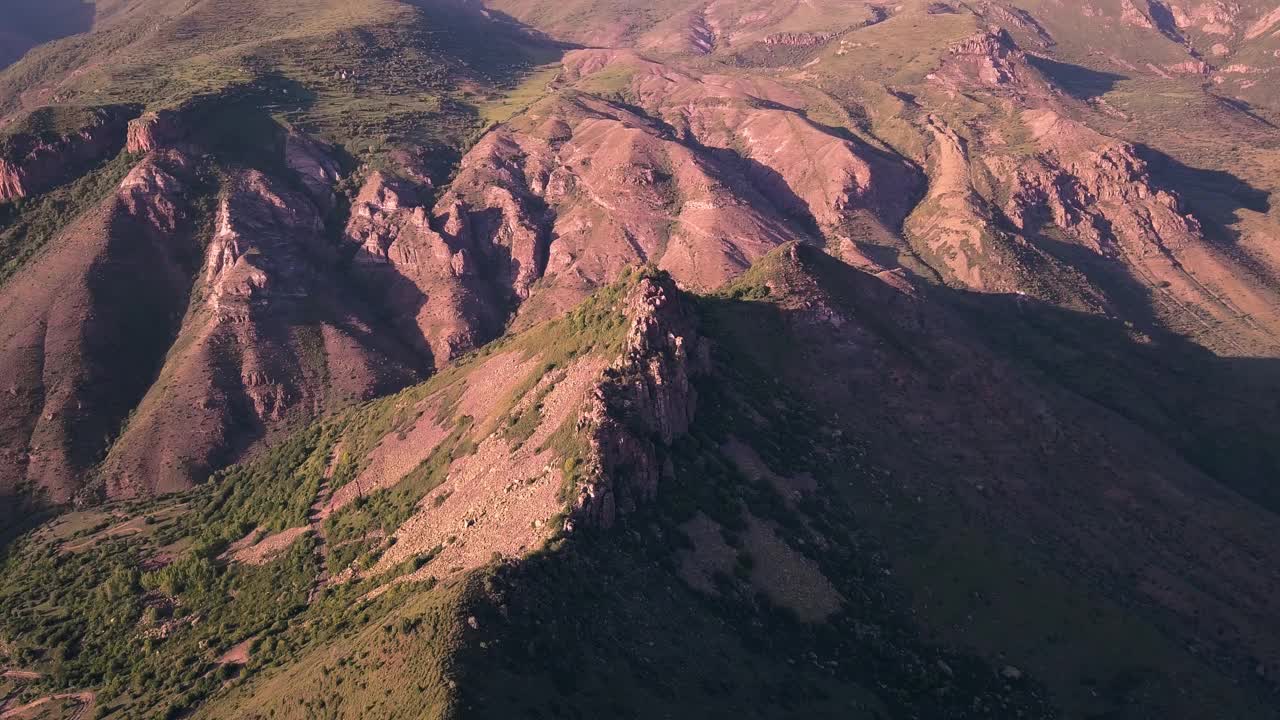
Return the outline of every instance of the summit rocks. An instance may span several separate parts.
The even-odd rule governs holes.
[[[620,515],[628,514],[655,497],[661,475],[672,471],[664,462],[664,452],[676,439],[687,432],[696,410],[696,394],[690,379],[709,370],[709,348],[698,332],[692,311],[670,279],[659,277],[641,279],[624,300],[624,312],[631,322],[622,358],[605,371],[605,380],[598,385],[577,427],[589,437],[592,454],[574,506],[573,520],[597,527],[610,527]]]

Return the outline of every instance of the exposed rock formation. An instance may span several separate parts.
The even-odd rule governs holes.
[[[89,124],[71,133],[59,135],[51,132],[37,133],[19,133],[0,140],[0,202],[7,201],[43,192],[72,178],[88,164],[106,157],[118,151],[124,141],[126,123],[132,111],[125,107],[116,106],[94,110]]]
[[[1050,223],[1093,252],[1128,266],[1140,281],[1167,300],[1168,322],[1225,350],[1254,352],[1276,346],[1280,333],[1274,290],[1246,282],[1247,275],[1205,241],[1199,221],[1187,212],[1176,195],[1156,186],[1145,163],[1130,145],[1099,134],[1050,110],[1026,111],[1022,116],[1042,153],[1019,161],[994,155],[985,161],[995,177],[1011,188],[1003,213],[1021,230],[1038,230],[1039,223]],[[1220,332],[1219,326],[1231,327],[1230,332]]]
[[[999,28],[992,28],[952,45],[948,50],[948,58],[939,69],[930,75],[931,79],[957,89],[980,87],[989,90],[999,90],[1030,98],[1048,99],[1056,94],[1041,75],[1028,64],[1026,56],[1006,30]]]
[[[784,32],[772,34],[766,37],[764,41],[765,45],[774,45],[798,47],[812,47],[824,44],[834,36],[828,33],[798,32]]]
[[[175,110],[149,111],[130,122],[128,127],[127,150],[132,153],[142,153],[168,146],[184,138],[187,130],[180,112]]]
[[[353,262],[353,273],[378,306],[386,309],[403,340],[438,366],[498,334],[506,315],[508,286],[494,283],[484,274],[465,212],[458,204],[446,209],[450,214],[435,220],[443,232],[432,229],[433,220],[418,199],[415,186],[376,172],[368,178],[354,202],[346,231],[347,240],[357,245]]]
[[[277,179],[256,171],[243,171],[233,177],[219,204],[216,224],[194,292],[197,298],[159,377],[140,404],[124,435],[113,447],[102,469],[109,497],[177,490],[203,480],[211,470],[231,461],[271,432],[337,407],[398,388],[415,377],[415,363],[397,342],[376,332],[368,309],[347,290],[338,271],[339,247],[326,237],[315,204]]]
[[[570,521],[608,528],[621,515],[632,511],[655,496],[660,476],[664,471],[662,450],[687,431],[696,409],[696,395],[690,379],[708,368],[708,348],[697,330],[692,310],[682,301],[679,290],[666,277],[643,278],[626,297],[624,312],[632,320],[623,357],[606,371],[606,379],[599,384],[577,427],[589,436],[592,452]]]
[[[68,228],[51,244],[50,250],[0,290],[0,364],[7,377],[0,400],[0,493],[24,481],[54,502],[66,502],[78,488],[81,478],[99,459],[156,372],[186,308],[191,261],[198,245],[190,235],[192,215],[185,196],[190,190],[190,160],[177,152],[151,155],[132,170],[113,195]]]

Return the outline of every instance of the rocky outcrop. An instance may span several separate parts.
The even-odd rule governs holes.
[[[689,287],[712,289],[735,275],[772,247],[801,235],[796,223],[761,194],[741,164],[674,138],[662,123],[641,111],[589,95],[548,99],[514,122],[490,132],[466,157],[450,189],[435,206],[430,224],[455,250],[464,249],[493,285],[494,300],[519,309],[522,327],[572,307],[593,290],[614,281],[629,265],[655,263]]]
[[[826,43],[831,40],[834,35],[830,33],[798,32],[781,32],[766,36],[764,40],[765,45],[800,47],[815,47]]]
[[[400,344],[383,332],[367,306],[349,290],[341,271],[339,245],[326,235],[317,205],[285,182],[253,169],[233,174],[219,202],[215,224],[193,292],[196,298],[158,377],[136,409],[131,422],[104,462],[102,475],[109,498],[186,489],[279,431],[328,411],[396,389],[419,377],[418,364]]]
[[[185,137],[187,130],[180,112],[175,110],[148,111],[128,124],[127,150],[132,153],[143,153],[169,146]]]
[[[1054,224],[1073,233],[1078,240],[1100,254],[1115,258],[1122,250],[1114,244],[1120,237],[1145,238],[1155,246],[1180,247],[1200,231],[1199,222],[1180,207],[1178,199],[1167,191],[1154,187],[1145,162],[1137,156],[1132,146],[1100,135],[1046,110],[1025,115],[1035,137],[1040,140],[1047,153],[1008,172],[997,159],[988,163],[996,167],[998,176],[1009,181],[1014,190],[1003,210],[1019,229],[1025,228],[1029,217],[1038,212],[1048,213]]]
[[[655,498],[662,473],[670,473],[661,450],[688,431],[696,408],[696,394],[690,379],[709,368],[708,345],[698,333],[694,315],[669,277],[643,277],[625,298],[624,312],[632,320],[622,358],[606,371],[604,380],[598,385],[577,427],[589,437],[591,456],[568,524],[582,523],[593,527],[610,527],[618,517]]]
[[[458,202],[442,209],[446,214],[434,219],[420,201],[418,187],[411,183],[376,172],[369,176],[355,200],[344,236],[354,246],[353,273],[366,292],[389,317],[405,343],[429,359],[437,367],[499,334],[509,304],[506,299],[511,287],[492,282],[484,272],[466,213]]]
[[[1029,157],[990,156],[984,161],[994,178],[1009,190],[1003,213],[1019,231],[1036,233],[1042,224],[1055,226],[1074,242],[1126,268],[1157,296],[1168,315],[1164,320],[1183,331],[1225,351],[1257,351],[1276,346],[1280,325],[1274,291],[1246,281],[1247,275],[1205,240],[1199,220],[1184,207],[1178,195],[1158,185],[1133,146],[1100,134],[1050,110],[1025,111],[1022,117],[1041,152]]]
[[[44,192],[73,178],[89,164],[113,154],[119,150],[125,138],[125,127],[132,110],[124,107],[109,107],[94,111],[88,124],[68,134],[45,133],[19,133],[0,140],[0,203]]]
[[[929,75],[929,79],[955,89],[982,88],[988,90],[996,90],[1030,98],[1047,99],[1056,94],[1040,73],[1030,66],[1025,54],[1005,29],[993,27],[954,44],[948,48],[948,55],[937,70]]]
[[[994,210],[975,188],[968,142],[940,118],[932,115],[925,119],[924,128],[929,134],[930,142],[926,147],[930,184],[927,194],[904,223],[903,230],[916,254],[947,283],[984,292],[1012,293],[1032,291],[1036,284],[1049,284],[1069,272],[1053,258],[1001,227]]]
[[[0,494],[21,484],[56,504],[69,501],[141,397],[160,366],[187,305],[193,256],[199,251],[192,234],[194,216],[187,200],[191,187],[191,162],[185,155],[173,152],[149,155],[132,170],[110,197],[67,227],[44,254],[0,290],[0,365],[7,375],[0,397]]]
[[[1056,41],[1048,31],[1032,14],[1025,10],[1003,2],[988,2],[978,7],[984,18],[1004,26],[1018,29],[1033,37],[1036,44],[1043,48],[1048,48],[1055,45]]]

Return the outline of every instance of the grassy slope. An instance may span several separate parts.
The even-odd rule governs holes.
[[[1098,591],[1090,579],[1068,571],[1047,549],[1029,547],[996,524],[965,511],[935,487],[932,496],[904,496],[904,487],[882,477],[863,460],[831,465],[825,486],[839,491],[858,519],[855,526],[877,540],[902,586],[909,589],[910,606],[935,640],[1010,661],[1044,683],[1053,703],[1065,717],[1139,717],[1156,706],[1192,717],[1220,712],[1240,717],[1257,715],[1262,708],[1168,635],[1156,617],[1144,615],[1121,597]],[[794,357],[823,358],[821,347],[790,336],[780,314],[766,302],[715,304],[710,321],[718,328],[723,354],[756,366],[761,375],[798,388],[820,371]],[[819,253],[811,253],[810,269],[843,310],[871,322],[868,308],[857,309],[857,299],[842,292],[852,271]],[[770,285],[786,270],[766,257],[730,289],[730,295],[768,298]],[[987,315],[978,322],[985,323],[993,343],[1007,342],[1007,335],[1034,335],[1037,330],[1019,327],[1026,320]],[[802,447],[779,448],[773,453],[761,451],[775,471],[784,475],[808,468],[794,458],[810,456]],[[758,447],[792,439],[794,423],[762,411],[775,425],[763,428]],[[820,419],[853,438],[860,430],[856,420],[825,415]],[[1079,380],[1059,366],[1052,375],[1067,386],[1088,393]],[[1112,348],[1111,363],[1134,349]],[[891,448],[891,439],[871,440],[867,444]],[[1122,404],[1139,408],[1142,399],[1128,398]],[[822,407],[821,398],[807,398],[810,407]],[[1142,384],[1136,372],[1127,379],[1135,386]],[[719,416],[744,417],[742,412],[723,412]],[[1127,372],[1113,363],[1106,372]],[[905,351],[918,352],[907,337]],[[745,423],[738,423],[732,431],[740,435]],[[921,364],[936,362],[920,355]]]
[[[944,504],[912,502],[868,458],[869,441],[786,383],[791,374],[818,372],[796,358],[822,358],[793,337],[767,287],[781,271],[774,254],[721,295],[696,301],[715,348],[716,373],[699,383],[699,412],[692,430],[669,453],[674,474],[662,482],[658,503],[608,532],[579,531],[523,561],[496,564],[446,582],[397,585],[371,602],[363,597],[387,577],[331,587],[309,606],[305,599],[323,564],[336,571],[335,547],[386,521],[388,527],[432,487],[445,459],[470,451],[473,427],[521,425],[512,410],[547,368],[542,366],[487,418],[441,418],[460,430],[423,464],[426,471],[341,512],[328,525],[327,558],[316,554],[309,535],[267,566],[227,566],[215,559],[221,548],[253,527],[275,530],[302,525],[339,439],[345,452],[332,484],[351,478],[377,440],[408,426],[422,398],[456,398],[470,371],[497,351],[520,350],[560,364],[583,353],[616,353],[624,325],[612,309],[627,282],[606,290],[568,317],[504,340],[459,362],[430,382],[300,432],[262,458],[186,495],[56,520],[11,546],[0,573],[0,637],[4,663],[48,673],[25,689],[28,699],[66,688],[95,688],[107,716],[156,716],[196,708],[206,717],[387,717],[410,712],[426,717],[596,716],[655,717],[694,711],[706,717],[1045,717],[1053,705],[1071,716],[1146,707],[1177,692],[1172,679],[1194,674],[1200,694],[1244,717],[1255,710],[1197,666],[1145,617],[1014,548],[998,527],[973,523]],[[829,578],[844,600],[826,624],[810,625],[770,599],[753,579],[745,531],[762,521]],[[692,546],[682,525],[699,513],[715,521],[734,556],[734,570],[716,575],[714,594],[696,593],[678,575],[683,552]],[[743,440],[779,475],[812,476],[823,493],[792,503],[770,484],[746,477],[722,448],[730,436]],[[163,639],[138,641],[139,631],[193,615],[201,619]],[[840,302],[843,268],[822,260],[813,269]],[[248,639],[253,649],[244,668],[217,665],[219,654]],[[178,558],[164,570],[143,572],[139,563],[161,551]],[[358,546],[368,568],[379,552],[376,543]],[[999,671],[1007,663],[1029,673],[1014,680]],[[569,434],[562,456],[576,452]]]
[[[334,484],[352,476],[374,442],[414,419],[411,407],[416,400],[438,394],[447,398],[496,349],[523,351],[543,358],[543,364],[501,408],[494,408],[493,422],[516,427],[518,418],[507,416],[550,365],[591,353],[613,356],[619,352],[626,323],[615,306],[631,279],[606,289],[565,318],[502,341],[464,359],[429,382],[297,432],[253,462],[227,470],[196,491],[146,502],[106,506],[86,517],[74,515],[56,519],[0,550],[0,589],[0,665],[35,668],[46,677],[23,687],[26,698],[74,688],[94,688],[108,716],[157,717],[195,707],[238,672],[214,662],[222,652],[245,640],[253,641],[252,658],[242,677],[254,678],[274,667],[336,647],[338,641],[374,627],[395,607],[402,614],[417,606],[401,604],[415,589],[398,586],[371,603],[359,599],[388,577],[336,586],[309,606],[306,599],[327,560],[337,568],[348,564],[313,551],[313,537],[306,533],[280,558],[260,567],[227,564],[217,558],[226,546],[256,527],[269,532],[304,525],[337,442],[342,441],[348,463],[339,467]],[[396,526],[419,499],[439,480],[449,458],[469,451],[477,438],[459,432],[442,447],[441,454],[424,460],[425,473],[411,473],[401,484],[371,496],[330,518],[329,548],[353,538],[368,524]],[[557,433],[558,451],[565,456],[582,452],[569,433]],[[144,639],[145,632],[182,619],[171,637]],[[424,608],[447,605],[448,589],[416,602]],[[162,569],[147,572],[144,559],[166,557],[174,561]],[[432,651],[446,657],[449,648],[432,641]],[[356,546],[373,561],[379,548]],[[316,702],[327,696],[317,688]]]

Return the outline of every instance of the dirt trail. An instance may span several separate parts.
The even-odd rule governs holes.
[[[93,708],[96,700],[96,694],[90,690],[81,692],[61,693],[40,698],[24,705],[0,712],[0,720],[11,718],[18,718],[51,702],[70,699],[78,702],[79,706],[74,713],[70,716],[70,720],[80,720],[88,715],[88,711]]]
[[[308,594],[307,603],[311,604],[316,598],[321,590],[329,582],[329,575],[325,565],[327,557],[327,536],[325,526],[325,521],[331,509],[332,495],[331,481],[337,467],[342,450],[342,443],[338,442],[334,447],[315,498],[308,514],[308,526],[315,539],[314,550],[321,568]]]

